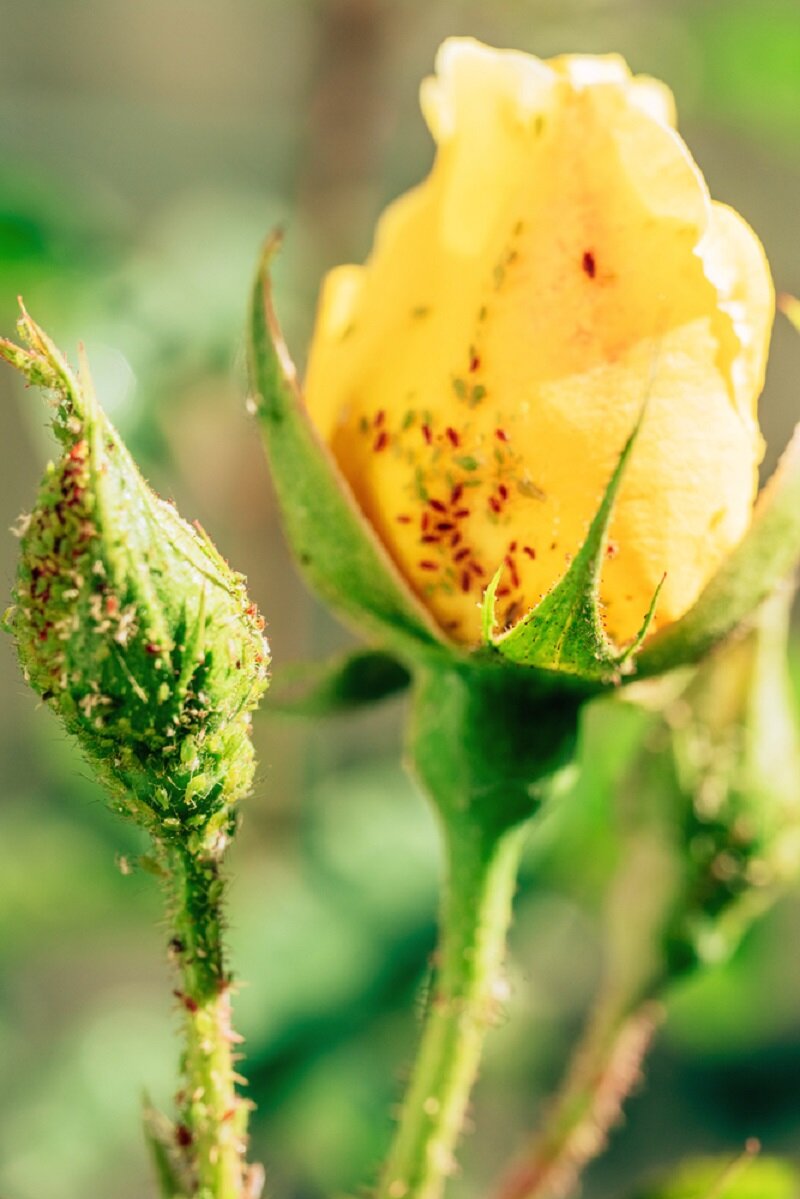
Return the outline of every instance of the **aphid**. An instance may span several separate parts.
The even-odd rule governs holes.
[[[193,1014],[198,1011],[198,1004],[192,997],[181,991],[176,990],[172,993],[179,1001],[187,1011]]]
[[[185,1148],[189,1147],[193,1141],[193,1136],[191,1131],[186,1125],[181,1123],[175,1126],[175,1138],[176,1142],[180,1147]]]

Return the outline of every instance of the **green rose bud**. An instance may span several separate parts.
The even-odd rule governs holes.
[[[62,449],[59,460],[48,467],[32,514],[22,524],[20,565],[7,625],[15,639],[25,676],[77,738],[117,809],[161,837],[189,837],[200,850],[219,852],[226,838],[232,805],[250,789],[253,771],[250,715],[266,686],[269,658],[262,619],[246,594],[244,577],[231,570],[199,526],[190,526],[147,486],[119,436],[98,405],[84,358],[77,377],[44,333],[24,313],[19,329],[28,349],[0,340],[0,354],[38,385],[51,391],[56,403],[53,425]]]
[[[729,953],[754,917],[794,878],[800,869],[800,745],[787,661],[787,642],[793,589],[786,585],[765,604],[745,634],[729,642],[705,661],[683,698],[669,711],[671,772],[679,799],[677,811],[685,862],[682,895],[673,915],[666,948],[677,969],[682,960],[713,960]]]

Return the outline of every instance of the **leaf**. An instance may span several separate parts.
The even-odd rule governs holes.
[[[323,444],[311,422],[272,306],[269,267],[280,240],[274,234],[265,246],[252,294],[249,337],[249,368],[254,399],[288,540],[312,587],[362,634],[366,630],[400,647],[434,646],[442,639],[439,630],[408,587],[358,505],[327,447]]]
[[[583,545],[564,576],[539,603],[508,632],[495,638],[490,637],[494,622],[494,579],[487,589],[484,602],[484,629],[489,631],[490,642],[505,659],[517,664],[574,675],[583,679],[607,683],[619,681],[623,666],[638,648],[646,634],[655,608],[658,592],[654,597],[640,632],[630,645],[621,653],[607,636],[602,624],[598,595],[600,577],[609,526],[617,493],[644,417],[644,409],[624,447]]]
[[[653,637],[636,660],[636,678],[651,676],[676,667],[696,662],[748,618],[796,566],[800,555],[800,428],[799,424],[772,477],[759,496],[750,529],[714,575],[692,608],[680,619]]]
[[[691,1161],[680,1167],[672,1177],[637,1192],[634,1199],[797,1199],[800,1194],[800,1176],[794,1166],[778,1159],[754,1159],[758,1145],[750,1145],[738,1159],[710,1158]]]
[[[292,716],[324,716],[349,711],[378,702],[405,690],[410,685],[410,674],[393,656],[380,651],[367,650],[350,654],[325,663],[294,665],[284,669],[273,679],[266,710]]]
[[[187,1199],[193,1190],[192,1181],[178,1153],[173,1122],[151,1104],[149,1098],[144,1096],[142,1117],[145,1138],[155,1170],[159,1199]]]

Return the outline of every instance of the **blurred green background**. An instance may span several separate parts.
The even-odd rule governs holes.
[[[742,211],[764,240],[780,289],[800,291],[800,6],[796,0],[142,0],[0,0],[0,333],[13,333],[16,294],[63,346],[86,341],[101,397],[157,488],[202,522],[251,587],[269,622],[276,666],[329,654],[349,641],[301,587],[285,550],[256,433],[243,412],[242,333],[246,288],[262,235],[277,222],[288,232],[276,280],[280,310],[300,360],[322,270],[367,251],[375,217],[388,199],[420,178],[433,152],[417,108],[417,88],[442,37],[458,32],[540,53],[619,50],[634,68],[666,79],[676,92],[683,131],[716,195]],[[255,1101],[254,1156],[267,1160],[270,1194],[308,1197],[353,1190],[373,1178],[416,1036],[421,984],[433,943],[439,857],[432,819],[400,768],[402,705],[313,727],[263,715],[255,725],[261,770],[231,862],[230,947],[243,984],[236,1004]],[[137,836],[109,816],[73,747],[24,687],[9,644],[0,644],[2,787],[0,822],[0,1199],[142,1199],[152,1185],[136,1114],[143,1089],[168,1106],[177,1056],[159,896],[148,874],[122,875],[116,859],[138,853]],[[772,1152],[800,1153],[800,902],[791,895],[753,930],[732,962],[680,988],[625,1125],[587,1179],[587,1199],[621,1196],[651,1169],[695,1151],[734,1151],[753,1134]],[[529,852],[515,926],[508,1019],[493,1033],[472,1114],[481,1135],[467,1136],[454,1195],[477,1194],[541,1109],[597,984],[603,953],[600,918],[604,885],[619,848],[611,795],[637,743],[642,717],[607,701],[590,712],[585,772]],[[30,503],[49,446],[42,405],[7,372],[0,375],[0,519],[8,526]],[[762,414],[772,464],[796,418],[800,344],[779,324]],[[3,591],[10,594],[16,546],[10,534],[0,540]]]

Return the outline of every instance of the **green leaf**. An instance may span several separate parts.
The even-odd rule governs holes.
[[[325,663],[302,664],[285,667],[273,680],[266,709],[277,713],[302,717],[330,715],[367,706],[404,691],[410,683],[410,675],[403,665],[390,655],[378,650],[369,650],[350,654]]]
[[[368,632],[399,647],[435,646],[443,638],[429,615],[415,597],[360,509],[334,460],[312,425],[272,306],[269,267],[280,240],[274,235],[266,244],[253,289],[250,315],[249,356],[251,387],[289,543],[314,590],[361,633]]]
[[[589,530],[586,539],[567,572],[535,608],[507,633],[491,639],[491,630],[494,626],[494,585],[487,587],[484,603],[484,630],[488,630],[491,642],[503,657],[516,664],[564,673],[603,683],[619,682],[623,667],[644,639],[654,611],[658,593],[654,597],[640,633],[622,653],[608,638],[603,627],[598,598],[599,583],[608,530],[617,494],[643,419],[644,410],[626,443]]]
[[[669,1179],[655,1184],[637,1192],[634,1199],[797,1199],[800,1194],[800,1175],[793,1165],[777,1159],[753,1159],[758,1147],[754,1146],[747,1149],[743,1155],[735,1159],[711,1158],[692,1161],[685,1164]]]
[[[692,608],[679,620],[655,635],[638,657],[635,668],[637,677],[651,676],[678,666],[695,663],[747,619],[796,566],[800,555],[800,429],[799,425],[775,472],[759,497],[750,529],[714,575]]]
[[[145,1139],[153,1162],[158,1192],[160,1199],[187,1199],[194,1189],[190,1175],[178,1152],[175,1125],[165,1115],[155,1108],[145,1095],[142,1114]]]

